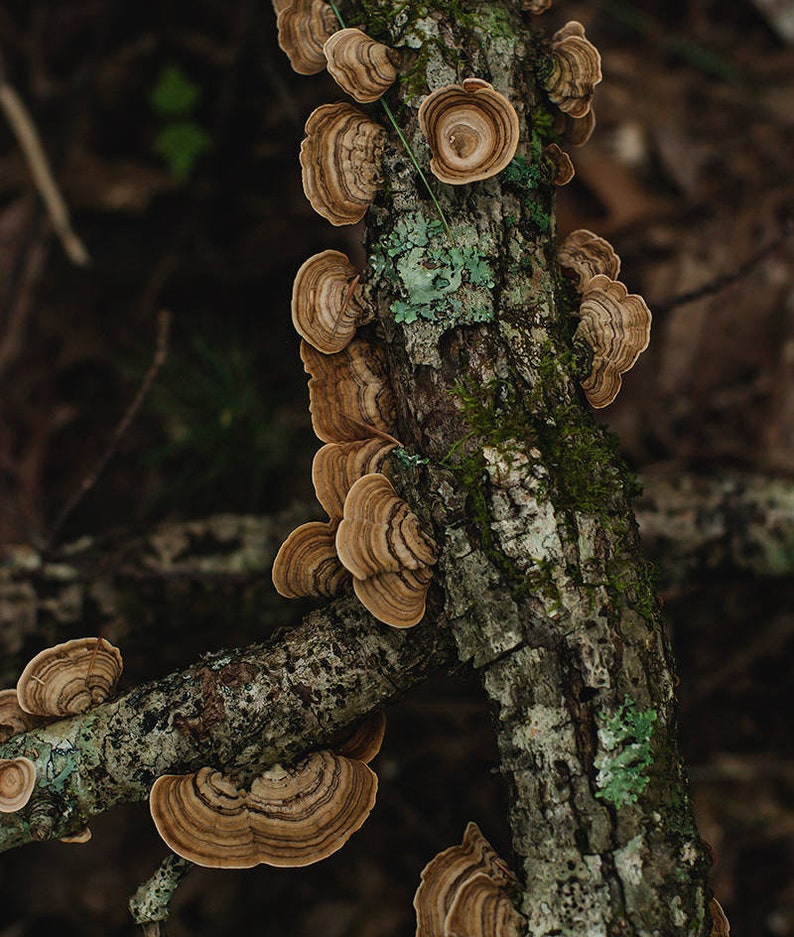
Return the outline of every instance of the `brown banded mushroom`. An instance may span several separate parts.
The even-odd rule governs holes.
[[[372,39],[361,30],[354,28],[345,28],[337,31],[327,40],[323,48],[327,63],[327,70],[342,89],[360,103],[372,102],[380,98],[396,79],[398,72],[397,66],[398,58],[396,51]]]
[[[418,115],[421,130],[428,142],[432,155],[430,169],[441,182],[457,185],[465,184],[491,177],[503,170],[514,157],[519,142],[519,122],[517,113],[510,101],[489,83],[479,78],[467,78],[461,84],[442,87],[431,93],[422,101]]]
[[[483,872],[478,872],[466,880],[454,896],[444,923],[444,937],[520,937],[523,931],[523,919],[514,906],[506,890]]]
[[[557,186],[562,186],[567,184],[574,178],[575,170],[573,163],[569,155],[564,151],[555,143],[551,143],[546,147],[544,152],[546,157],[550,163],[552,168],[552,181]]]
[[[546,11],[551,7],[553,0],[522,0],[521,6],[523,10],[536,14],[541,14]]]
[[[515,884],[515,876],[506,866],[482,833],[476,823],[471,822],[467,825],[461,844],[450,847],[433,858],[421,872],[420,881],[414,900],[417,919],[416,937],[445,937],[445,923],[458,894],[468,881],[478,874],[485,874],[498,888],[507,889]]]
[[[84,844],[88,842],[92,839],[92,832],[89,827],[86,826],[75,833],[58,838],[60,842],[68,844]]]
[[[590,111],[595,87],[602,79],[601,58],[597,48],[586,38],[584,27],[578,21],[571,21],[554,34],[551,41],[551,67],[543,82],[550,99],[564,113],[576,118],[582,118]]]
[[[331,741],[330,746],[336,754],[367,764],[379,753],[385,736],[386,716],[382,709],[368,714]]]
[[[277,765],[253,781],[246,802],[259,861],[276,867],[303,867],[325,859],[342,847],[363,824],[374,806],[377,789],[377,776],[365,763],[322,750],[313,754],[290,770]]]
[[[12,759],[0,759],[0,813],[12,813],[21,810],[28,802],[35,787],[36,779],[36,768],[34,763],[24,756]]]
[[[329,443],[320,448],[315,455],[312,464],[312,482],[318,500],[332,520],[341,520],[344,513],[344,502],[348,492],[353,483],[366,474],[379,472],[387,455],[396,447],[397,442],[375,436],[371,438],[343,443]]]
[[[621,262],[612,245],[603,238],[586,229],[578,229],[568,234],[558,246],[558,260],[565,273],[570,275],[577,291],[581,294],[592,277],[601,273],[615,281],[620,273]]]
[[[730,937],[730,925],[727,917],[723,909],[717,899],[712,898],[709,903],[709,909],[712,920],[712,929],[710,937]]]
[[[629,294],[624,284],[599,273],[590,279],[585,286],[579,311],[580,321],[574,333],[574,340],[584,340],[593,352],[590,374],[580,383],[589,402],[595,408],[603,408],[613,401],[621,388],[622,374],[629,370],[649,344],[652,316],[643,298],[637,294]]]
[[[122,670],[122,658],[119,650],[103,638],[88,637],[71,640],[41,651],[24,668],[18,680],[16,688],[19,704],[24,711],[38,716],[68,716],[80,714],[104,701],[113,693]]]
[[[307,522],[292,531],[282,545],[275,558],[272,569],[272,580],[277,592],[286,599],[307,596],[332,597],[338,593],[350,578],[350,574],[344,568],[337,557],[335,545],[335,526],[321,522]]]
[[[437,555],[436,543],[421,531],[418,518],[396,493],[390,481],[381,473],[368,473],[351,486],[344,504],[344,516],[339,525],[336,536],[337,552],[343,564],[356,579],[363,580],[383,572],[397,572],[404,569],[419,570],[435,563]]]
[[[305,340],[301,342],[300,351],[305,370],[311,376],[308,383],[312,426],[317,437],[324,442],[350,442],[376,435],[394,441],[390,435],[396,420],[396,409],[394,397],[388,382],[388,370],[382,349],[356,337],[342,352],[331,355],[325,355],[312,348]]]
[[[410,628],[419,623],[425,614],[427,594],[432,577],[432,570],[426,566],[417,570],[405,569],[377,574],[364,580],[353,579],[354,592],[359,600],[376,619],[395,628]]]
[[[12,688],[0,691],[0,743],[4,742],[15,735],[22,733],[46,723],[46,720],[28,713],[20,707],[16,689]]]
[[[373,200],[381,181],[380,168],[381,155],[386,136],[385,129],[353,105],[346,102],[321,105],[311,113],[305,124],[305,136],[300,149],[303,190],[315,211],[335,226],[354,224],[360,220]]]
[[[273,0],[277,15],[278,44],[287,55],[294,71],[303,75],[310,75],[319,73],[327,66],[323,49],[324,43],[338,28],[336,17],[331,6],[323,0]]]
[[[564,144],[575,147],[582,147],[588,142],[596,126],[595,113],[592,106],[586,115],[578,118],[561,112],[554,122],[554,126]]]
[[[357,328],[375,318],[374,309],[365,303],[359,284],[360,275],[345,253],[337,250],[325,250],[308,258],[298,270],[293,285],[291,305],[292,320],[296,330],[312,347],[325,354],[334,354],[344,349],[354,337]]]

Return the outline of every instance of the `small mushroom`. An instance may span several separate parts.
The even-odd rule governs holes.
[[[295,598],[301,596],[316,596],[331,597],[338,593],[351,576],[338,560],[335,545],[335,527],[330,524],[321,522],[307,522],[292,531],[279,549],[272,567],[272,579],[277,592],[285,598]]]
[[[709,903],[709,909],[712,920],[712,929],[710,937],[730,937],[730,923],[723,909],[716,898],[712,898]]]
[[[68,844],[84,844],[92,839],[92,832],[87,825],[80,830],[73,834],[58,838],[60,842]]]
[[[384,710],[377,710],[362,718],[332,741],[330,746],[336,754],[368,764],[380,751],[385,734],[386,722],[386,716]]]
[[[580,117],[576,117],[560,112],[554,122],[554,127],[563,143],[570,146],[577,147],[584,146],[589,140],[596,126],[596,117],[592,105],[586,115]]]
[[[602,274],[613,280],[619,275],[621,262],[612,245],[603,238],[586,229],[577,229],[566,236],[558,247],[558,260],[565,272],[571,275],[577,292],[582,293],[590,279],[595,275]]]
[[[346,254],[336,250],[325,250],[307,259],[298,270],[293,284],[291,310],[293,323],[297,331],[312,347],[325,354],[334,354],[344,349],[353,338],[358,327],[372,320],[375,314],[374,309],[364,302],[359,285],[360,276]]]
[[[276,867],[303,867],[326,858],[341,848],[365,821],[374,805],[377,789],[377,776],[365,763],[326,751],[321,751],[313,754],[295,767],[287,769],[277,765],[253,781],[246,802],[259,861]]]
[[[390,435],[396,420],[395,399],[388,383],[388,371],[383,351],[378,347],[356,338],[342,352],[327,356],[313,349],[305,340],[301,342],[300,352],[306,372],[311,376],[308,383],[312,426],[317,437],[324,442],[348,442],[376,435],[394,440]]]
[[[16,689],[12,688],[0,691],[0,743],[4,742],[13,736],[37,727],[45,723],[46,721],[27,712],[20,707]]]
[[[562,186],[568,184],[573,178],[575,174],[575,170],[571,157],[555,143],[551,143],[545,149],[545,155],[551,164],[552,168],[552,181],[557,186]]]
[[[586,37],[584,27],[578,21],[571,21],[554,34],[551,41],[551,68],[543,82],[550,99],[564,113],[576,118],[582,118],[590,111],[595,87],[602,79],[601,60],[598,50]]]
[[[432,570],[426,566],[416,570],[404,569],[394,572],[385,572],[374,575],[364,580],[353,579],[353,590],[359,600],[375,618],[384,623],[397,628],[410,628],[419,623],[425,614],[427,594],[432,577]]]
[[[336,17],[331,6],[323,0],[273,0],[277,15],[278,44],[287,55],[294,71],[303,75],[310,75],[319,73],[327,66],[323,49],[324,43],[338,28]]]
[[[467,78],[459,85],[444,86],[431,93],[422,101],[418,115],[421,129],[428,142],[432,155],[430,166],[432,172],[443,182],[456,185],[469,183],[488,178],[502,171],[514,157],[519,139],[519,122],[517,113],[510,101],[489,83],[479,78]]]
[[[231,781],[218,771],[205,767],[192,775],[164,775],[157,778],[152,787],[149,800],[150,811],[159,835],[176,854],[200,866],[215,868],[250,868],[258,863],[253,834],[249,825],[244,796]]]
[[[356,480],[369,473],[379,472],[386,456],[396,447],[397,443],[377,436],[372,438],[342,443],[329,443],[320,448],[315,455],[312,464],[312,481],[317,498],[332,520],[341,520],[344,513],[344,501],[351,486]]]
[[[34,763],[24,756],[12,759],[0,759],[0,813],[12,813],[22,809],[28,802],[35,787],[36,779],[36,768]]]
[[[444,937],[519,937],[523,931],[523,919],[514,906],[506,890],[495,882],[490,876],[482,872],[478,872],[466,880],[455,894],[444,922]]]
[[[359,29],[346,28],[337,31],[325,42],[324,49],[328,71],[340,87],[357,101],[363,103],[375,101],[395,82],[398,72],[397,65],[398,57],[395,51],[371,38]]]
[[[417,920],[416,937],[446,937],[445,924],[458,894],[465,884],[478,874],[484,874],[499,888],[509,888],[515,884],[515,878],[483,835],[476,823],[471,822],[467,825],[461,844],[450,847],[433,858],[421,872],[421,880],[414,899]]]
[[[435,563],[437,556],[437,547],[433,540],[421,531],[418,518],[397,494],[388,479],[380,473],[368,473],[351,486],[344,504],[344,516],[339,525],[336,536],[337,553],[344,566],[360,581],[381,573],[405,570],[419,570]]]
[[[580,383],[590,404],[595,408],[603,408],[612,402],[619,392],[622,382],[621,375],[630,369],[649,344],[652,315],[643,298],[637,294],[629,294],[624,284],[599,273],[590,279],[584,289],[579,313],[580,321],[574,333],[574,340],[584,339],[593,351],[590,375]]]
[[[375,196],[381,180],[380,161],[386,135],[385,129],[353,105],[345,102],[321,105],[311,113],[305,124],[305,136],[300,149],[303,190],[315,210],[335,226],[354,224],[362,218]]]
[[[37,716],[66,716],[77,715],[102,702],[112,694],[122,670],[122,658],[119,650],[103,638],[87,637],[70,640],[41,651],[23,669],[16,686],[19,704],[23,710]]]
[[[521,9],[536,14],[541,14],[546,11],[551,7],[553,0],[522,0]]]

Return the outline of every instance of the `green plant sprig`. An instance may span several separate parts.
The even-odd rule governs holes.
[[[431,199],[446,233],[452,244],[456,243],[450,227],[443,211],[430,185],[428,180],[419,163],[416,156],[401,130],[391,109],[385,100],[381,98],[379,102],[409,157]],[[328,1],[340,25],[344,29],[346,25],[336,4],[332,0]]]

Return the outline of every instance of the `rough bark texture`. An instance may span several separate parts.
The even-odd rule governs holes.
[[[538,170],[552,120],[533,77],[544,65],[543,45],[532,38],[515,2],[405,4],[368,0],[343,9],[350,22],[404,50],[407,57],[394,111],[423,166],[429,155],[415,124],[419,98],[429,90],[473,75],[490,81],[516,104],[521,122],[524,171],[457,188],[433,185],[453,230],[456,254],[469,262],[469,280],[453,293],[437,282],[438,303],[420,302],[415,274],[456,260],[411,163],[395,137],[384,152],[384,186],[368,219],[367,249],[375,259],[364,277],[380,317],[366,332],[387,349],[400,412],[397,434],[414,459],[389,460],[395,483],[442,547],[425,623],[405,635],[377,625],[351,600],[342,600],[271,646],[210,657],[191,670],[137,691],[86,716],[8,741],[1,755],[34,757],[39,767],[39,790],[29,806],[0,823],[0,846],[72,832],[96,812],[124,799],[142,799],[157,774],[215,763],[244,777],[275,760],[293,758],[448,660],[450,631],[461,659],[477,667],[494,708],[503,775],[509,790],[515,866],[525,885],[521,903],[531,937],[656,937],[677,934],[702,937],[709,932],[707,855],[695,828],[677,742],[673,670],[647,565],[641,554],[630,498],[635,486],[582,399],[572,344],[571,304],[555,261],[551,187]]]

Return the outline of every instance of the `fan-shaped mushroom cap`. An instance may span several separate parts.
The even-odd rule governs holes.
[[[41,725],[46,721],[27,712],[20,707],[16,689],[12,688],[0,691],[0,743],[4,742],[13,736],[27,731]]]
[[[335,528],[324,522],[308,522],[292,531],[279,549],[273,564],[272,579],[277,592],[285,598],[295,598],[301,596],[319,596],[330,597],[336,595],[350,576],[338,559],[335,546]]]
[[[730,925],[727,916],[718,901],[713,897],[709,904],[709,909],[712,919],[712,929],[710,937],[730,937]]]
[[[324,44],[338,27],[336,17],[330,5],[322,0],[291,0],[287,3],[273,1],[277,14],[278,44],[287,55],[294,71],[304,75],[317,74],[327,66],[323,48]]]
[[[374,309],[365,304],[358,284],[360,276],[346,254],[336,250],[325,250],[307,259],[298,270],[293,285],[291,309],[293,323],[297,331],[312,347],[325,354],[332,354],[343,350],[354,337],[356,329],[374,318]]]
[[[583,117],[574,117],[569,114],[559,113],[558,118],[554,123],[555,128],[560,135],[561,141],[567,145],[577,147],[584,146],[589,140],[596,126],[596,118],[594,110],[591,104],[590,110]]]
[[[356,480],[369,473],[379,472],[386,456],[396,447],[396,443],[380,437],[342,443],[329,443],[320,448],[315,455],[312,465],[312,480],[317,498],[332,520],[341,520],[344,513],[344,501],[351,486]]]
[[[537,14],[540,14],[546,11],[551,7],[553,0],[522,0],[521,9]]]
[[[254,846],[254,837],[249,825],[244,794],[218,771],[205,767],[192,775],[163,775],[155,781],[150,793],[150,811],[159,834],[171,849],[178,855],[201,866],[215,868],[250,868],[259,861]]]
[[[58,838],[60,842],[70,844],[84,844],[88,842],[92,839],[92,832],[88,826],[87,826],[73,834]]]
[[[16,688],[20,707],[31,714],[42,716],[67,716],[79,714],[107,699],[113,692],[122,670],[122,658],[119,650],[103,638],[88,637],[71,640],[42,651],[27,664],[19,678]]]
[[[344,504],[344,516],[336,533],[336,547],[340,560],[356,579],[363,580],[384,572],[397,572],[404,569],[417,570],[436,563],[437,547],[433,540],[421,531],[418,518],[397,494],[388,479],[380,473],[371,473],[362,477],[351,486]]]
[[[584,27],[576,21],[571,21],[553,35],[551,45],[552,69],[543,81],[550,99],[565,113],[577,118],[584,117],[590,110],[595,86],[602,80],[601,57],[595,46],[586,38]]]
[[[568,184],[573,178],[575,174],[575,170],[571,157],[555,143],[551,143],[545,149],[545,154],[551,163],[553,169],[552,180],[555,185],[560,186]]]
[[[432,570],[426,566],[415,570],[405,568],[395,572],[385,572],[374,575],[364,580],[353,579],[354,592],[359,600],[375,618],[388,625],[399,628],[409,628],[419,623],[425,614],[427,594],[432,577]]]
[[[621,262],[612,245],[603,238],[586,229],[577,229],[566,236],[558,247],[558,259],[561,266],[573,274],[577,291],[581,294],[589,281],[595,275],[602,274],[613,280],[619,275]]]
[[[325,42],[324,49],[328,71],[340,87],[360,103],[376,101],[393,84],[397,76],[397,52],[372,39],[361,30],[354,28],[345,28],[336,32]]]
[[[591,373],[581,383],[590,404],[596,408],[605,407],[616,398],[622,383],[621,375],[632,367],[641,353],[649,345],[652,316],[643,298],[637,294],[629,294],[624,284],[599,273],[590,279],[585,287],[579,312],[580,320],[573,339],[583,338],[593,350]]]
[[[468,78],[460,85],[445,86],[431,93],[422,101],[418,115],[421,129],[428,141],[432,154],[430,169],[443,183],[464,184],[491,177],[505,168],[515,156],[519,138],[519,121],[514,107],[506,97],[494,89],[490,83],[477,78]]]
[[[374,805],[377,788],[377,777],[365,763],[323,750],[313,754],[294,768],[287,769],[276,766],[254,781],[246,800],[252,829],[260,862],[279,867],[302,867],[324,859],[341,848],[366,819]]]
[[[332,355],[325,355],[312,348],[305,340],[301,342],[300,353],[306,372],[311,376],[308,383],[313,431],[322,442],[342,442],[358,440],[372,435],[389,436],[396,420],[396,410],[394,398],[388,383],[388,371],[383,350],[357,338],[342,351]]]
[[[518,937],[522,932],[523,919],[515,908],[506,891],[498,885],[486,873],[478,872],[465,881],[457,892],[451,904],[444,923],[444,937]]]
[[[13,813],[23,808],[28,802],[35,787],[36,779],[36,767],[32,761],[24,757],[0,760],[0,813]]]
[[[335,226],[354,224],[362,218],[374,198],[381,180],[380,169],[381,154],[386,135],[385,129],[357,108],[346,102],[320,105],[310,115],[305,125],[306,136],[301,144],[300,157],[304,193],[315,210]]]
[[[336,754],[368,764],[379,752],[385,735],[386,717],[384,710],[377,710],[362,718],[332,741],[331,747]]]
[[[292,4],[292,0],[272,0],[272,4],[275,12],[277,14],[284,10]]]
[[[475,823],[471,822],[467,825],[461,845],[451,846],[433,858],[422,871],[420,884],[413,900],[417,915],[416,937],[443,937],[448,914],[461,888],[478,873],[483,873],[498,887],[508,887],[515,883],[515,878],[483,835]]]

